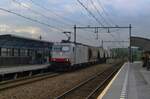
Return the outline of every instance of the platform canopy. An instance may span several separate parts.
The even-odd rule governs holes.
[[[51,42],[39,40],[28,38],[18,36],[9,34],[5,34],[7,35],[0,35],[0,47],[9,48],[24,48],[31,49],[46,48],[51,48],[52,44]]]
[[[138,37],[133,37],[132,35],[131,40],[131,46],[135,46],[140,48],[144,50],[145,51],[150,51],[150,39],[146,38]]]

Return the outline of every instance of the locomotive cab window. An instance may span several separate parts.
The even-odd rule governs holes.
[[[51,50],[58,52],[62,52],[60,51],[64,52],[68,52],[70,49],[70,47],[66,45],[62,46],[63,45],[57,45],[53,46],[53,49]]]
[[[69,46],[63,46],[62,49],[62,51],[66,51],[64,52],[69,51]]]

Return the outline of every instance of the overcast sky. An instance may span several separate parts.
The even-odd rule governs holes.
[[[0,34],[14,34],[27,37],[33,38],[37,38],[41,35],[43,40],[54,41],[59,41],[63,39],[66,39],[66,36],[61,32],[65,31],[69,31],[73,32],[73,25],[75,24],[78,26],[85,26],[89,25],[94,26],[100,26],[87,12],[77,1],[78,0],[1,0],[0,3],[0,8],[3,8],[11,11],[16,12],[22,15],[39,21],[48,24],[54,28],[42,25],[38,23],[32,22],[28,20],[6,12],[0,10]],[[117,25],[122,26],[128,26],[130,23],[134,27],[132,31],[132,35],[150,38],[150,32],[149,34],[150,28],[149,29],[150,23],[150,5],[150,0],[79,0],[95,15],[95,16],[98,20],[102,22],[105,26],[113,26]],[[78,42],[87,43],[85,44],[94,45],[100,45],[101,40],[128,40],[128,30],[109,30],[113,32],[107,34],[107,30],[99,30],[99,40],[96,40],[96,35],[93,30],[78,30],[77,33],[77,38]],[[102,17],[100,16],[97,11],[94,7],[93,5],[95,5],[95,6],[101,14],[102,16]],[[90,1],[94,1],[92,6],[92,2]],[[106,21],[102,18],[103,16]],[[72,37],[73,39],[73,34]]]

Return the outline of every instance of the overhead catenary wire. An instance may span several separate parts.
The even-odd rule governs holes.
[[[37,3],[32,0],[29,1],[33,2],[31,3],[47,11],[54,12],[52,13],[58,17],[62,18],[61,15],[58,14],[47,8]],[[69,22],[70,20],[65,19],[65,21]],[[69,24],[68,22],[67,24]],[[63,19],[64,19],[64,18],[63,17]],[[66,23],[65,22],[65,24],[66,24]]]
[[[93,40],[84,36],[79,34],[77,35],[81,35],[78,37],[82,37],[80,38],[93,42],[94,38]]]
[[[79,0],[76,1],[90,14],[88,15],[90,15],[94,18],[96,22],[102,26],[104,26],[102,22],[100,21],[99,20],[87,7]]]
[[[94,10],[91,10],[92,6],[91,8],[91,2],[88,1],[90,0],[85,1],[87,0],[84,0],[84,2],[82,2],[87,8],[88,9],[93,13],[94,16],[95,14],[96,13],[92,11]],[[86,15],[91,19],[92,19],[92,22],[94,19],[94,23],[96,24],[91,23],[91,24],[96,25],[98,25],[97,22],[95,23],[95,19],[93,17],[92,18],[90,14],[89,16],[89,14],[86,10],[86,14],[87,13]],[[83,8],[78,2],[77,2],[81,8]],[[98,16],[97,19],[99,19]],[[81,10],[81,12],[82,11],[84,10]],[[84,12],[85,12],[85,11],[84,11]]]
[[[108,12],[104,7],[100,0],[97,0],[98,3],[102,9],[104,13],[107,17],[109,21],[110,21],[112,25],[116,25],[116,23],[114,23],[114,21],[110,18],[110,14]]]
[[[73,20],[63,17],[52,10],[47,8],[44,6],[38,3],[33,0],[30,0],[32,4],[33,4],[45,10],[46,11],[48,11],[56,16],[60,18],[64,21],[63,23],[67,25],[70,25],[71,27],[73,21],[73,23],[78,23],[82,25],[84,24],[78,21]],[[86,29],[85,31],[87,32]],[[88,32],[89,32],[89,31],[88,30]]]
[[[44,6],[40,4],[39,4],[33,0],[30,0],[32,4],[33,4],[45,10],[50,12],[56,16],[62,19],[63,20],[68,21],[66,22],[71,22],[76,23],[76,21],[72,20],[69,19],[64,17],[50,9],[49,9]],[[81,23],[80,22],[80,24],[81,24]]]
[[[30,0],[32,4],[33,4],[39,7],[40,8],[45,9],[43,10],[48,11],[61,19],[71,25],[73,25],[70,23],[77,23],[79,25],[85,25],[85,24],[79,21],[70,19],[62,16],[50,9],[38,3],[33,0]],[[84,15],[82,12],[81,10],[81,14]],[[86,15],[85,14],[85,16],[86,16]]]
[[[95,18],[94,20],[92,16],[91,18],[91,14],[90,16],[88,12],[86,10],[86,14],[84,9],[83,11],[83,7],[79,4],[81,3],[76,2],[77,7],[80,9],[80,13],[84,16],[82,17],[86,17],[84,19],[87,17],[88,20],[86,21],[90,24],[87,25],[92,24],[94,23],[95,25]],[[88,7],[87,6],[87,8],[88,8]],[[94,21],[94,22],[93,23],[93,21]]]
[[[100,12],[98,8],[96,6],[93,0],[90,0],[91,3],[94,8],[100,17],[102,18],[106,25],[111,26],[111,25],[105,18],[104,16],[103,18],[103,16]]]
[[[16,0],[11,0],[15,3],[16,3],[21,6],[27,9],[33,13],[41,16],[42,17],[48,19],[46,20],[51,20],[57,22],[55,21],[60,22],[69,26],[71,25],[63,22],[64,21],[55,20],[45,15],[44,14],[32,9],[29,7]]]
[[[35,22],[48,27],[51,28],[52,28],[58,31],[62,31],[61,32],[65,30],[58,28],[57,28],[51,25],[38,20],[25,16],[16,12],[12,11],[2,8],[0,8],[1,11],[7,12],[15,15],[21,17],[30,21]]]
[[[46,11],[50,12],[56,16],[62,19],[63,20],[68,21],[66,22],[78,23],[82,25],[84,25],[82,23],[76,20],[72,20],[68,18],[66,18],[59,14],[48,8],[38,3],[33,0],[30,0],[32,4],[33,4],[45,10]]]
[[[14,3],[16,3],[26,8],[27,8],[34,13],[38,14],[45,17],[44,15],[34,10],[31,10],[33,9],[26,7],[28,6],[23,5],[19,2],[15,0],[12,0],[16,2]],[[71,24],[68,23],[63,23],[69,25]],[[63,31],[62,29],[61,33]],[[46,18],[48,18],[47,16]],[[82,37],[83,37],[83,36],[82,35]],[[85,38],[84,37],[84,39],[85,39]],[[89,39],[88,38],[88,40],[89,40]]]
[[[110,35],[116,42],[118,40],[114,35],[110,33]],[[120,43],[120,42],[117,43],[121,46],[122,46]]]
[[[63,29],[59,29],[53,26],[51,28],[54,28],[62,32],[63,31]],[[36,21],[39,21],[41,25],[41,23],[47,24],[47,23],[44,23],[44,22],[37,20]],[[27,19],[29,18],[27,17]],[[34,18],[33,20],[35,20]],[[49,26],[50,24],[48,24]],[[20,14],[20,15],[22,15]],[[36,22],[34,21],[34,22]],[[86,7],[86,6],[85,6]],[[19,14],[19,13],[18,14]],[[94,14],[93,15],[94,15]],[[26,16],[25,16],[26,17]],[[32,19],[32,18],[31,18]]]

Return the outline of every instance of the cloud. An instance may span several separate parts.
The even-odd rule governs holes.
[[[11,4],[10,8],[11,6],[11,9],[16,10],[26,10],[27,8],[31,8],[32,6],[32,4],[26,1],[12,0]],[[25,7],[26,7],[26,8],[25,9]]]
[[[7,9],[14,11],[28,17],[39,20],[45,23],[47,23],[58,28],[60,28],[65,29],[61,27],[72,28],[68,31],[73,31],[72,25],[67,25],[62,22],[64,22],[78,25],[83,23],[84,25],[88,25],[90,22],[90,26],[95,25],[95,21],[84,9],[76,0],[33,0],[37,3],[49,9],[58,14],[58,16],[53,14],[51,11],[47,11],[41,8],[36,6],[29,1],[31,0],[16,0],[20,2],[21,2],[22,5],[37,11],[51,18],[49,19],[44,18],[46,17],[42,17],[15,3],[10,0],[3,0],[0,2],[0,6]],[[135,27],[133,30],[134,33],[134,29],[138,30],[137,32],[132,34],[140,35],[144,35],[145,32],[147,37],[150,30],[149,27],[150,23],[149,19],[150,15],[149,10],[150,8],[149,3],[150,5],[150,0],[100,0],[107,11],[109,15],[110,18],[116,23],[121,26],[128,26],[129,23],[133,24],[134,28]],[[52,29],[48,27],[29,21],[11,14],[0,11],[0,33],[11,33],[13,32],[20,35],[30,37],[36,38],[40,35],[47,40],[50,40],[59,41],[67,37],[60,33],[62,32],[55,29]],[[97,13],[95,9],[91,6],[90,0],[79,0],[81,1],[93,12],[96,17],[100,18]],[[78,31],[77,30],[78,34],[83,33],[85,37],[89,37],[94,34],[93,33],[87,34],[86,31]],[[99,10],[101,13],[102,11],[102,7],[98,4],[97,0],[93,0],[94,4]],[[108,39],[113,40],[111,36],[102,34],[100,38],[103,39],[110,40]],[[81,37],[79,37],[81,42],[86,42],[90,44],[95,44],[95,41],[89,42],[91,41],[85,40]],[[106,19],[107,20],[109,21],[107,17],[108,16],[103,13],[102,14]],[[88,38],[91,39],[95,38],[95,36],[92,38]],[[124,34],[122,38],[125,38]],[[127,32],[125,35],[128,36]]]
[[[4,12],[5,11],[0,11],[0,17],[1,17],[4,16],[2,17],[8,16],[8,13]]]
[[[1,24],[0,27],[0,32],[11,31],[9,29],[11,28],[9,26],[5,24]]]
[[[78,8],[74,5],[67,4],[63,6],[64,10],[65,13],[63,14],[72,13],[76,13],[74,12],[78,11]]]
[[[30,26],[26,26],[20,27],[12,26],[4,24],[0,24],[0,33],[26,33],[30,34],[30,37],[31,35],[34,39],[34,37],[38,37],[42,32],[43,31],[39,28]]]
[[[98,2],[95,2],[95,0],[88,0],[90,1],[81,2],[84,3],[85,6],[92,12],[96,13],[98,9],[100,13],[101,11],[102,13],[102,9]]]
[[[42,36],[43,39],[49,41],[56,41],[54,42],[58,41],[62,41],[61,40],[66,38],[65,35],[64,35],[59,31],[56,29],[47,29],[47,27],[45,31],[45,27],[43,28],[44,27],[29,26],[24,26],[26,25],[21,26],[17,26],[4,24],[0,24],[0,34],[14,34],[27,37],[28,38],[39,38],[37,37]]]
[[[24,27],[22,28],[16,28],[13,30],[12,31],[19,33],[24,32],[29,33],[34,36],[40,35],[38,34],[42,32],[41,31],[39,28],[35,27]]]
[[[103,3],[105,7],[110,8],[108,7],[112,8],[120,13],[124,15],[125,14],[136,15],[140,13],[142,11],[146,11],[147,12],[148,11],[147,7],[149,7],[149,5],[150,1],[148,0],[102,0],[102,4]]]
[[[51,4],[57,4],[61,2],[62,0],[61,1],[57,0],[49,0],[47,1]]]

